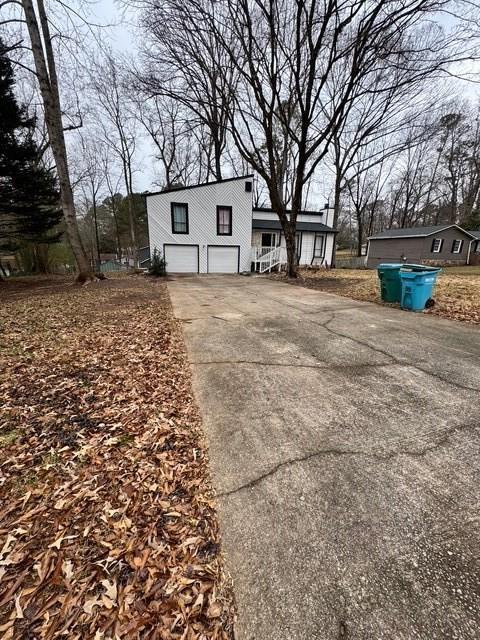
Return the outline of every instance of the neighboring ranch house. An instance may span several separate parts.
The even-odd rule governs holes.
[[[367,267],[374,268],[381,263],[399,263],[403,262],[442,265],[464,265],[469,264],[473,255],[480,247],[474,232],[467,231],[456,225],[438,225],[440,226],[417,227],[398,229],[390,229],[369,238],[367,257]]]
[[[236,273],[254,270],[263,273],[286,263],[285,240],[277,214],[269,208],[252,208],[253,174],[240,177],[146,194],[150,244],[150,254],[156,248],[165,255],[168,273]],[[327,210],[320,212],[301,212],[297,218],[296,246],[300,265],[331,265],[335,232],[328,224],[334,212]]]

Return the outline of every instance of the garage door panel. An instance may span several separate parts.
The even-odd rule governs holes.
[[[198,262],[199,250],[198,245],[164,245],[164,253],[167,264],[167,272],[174,273],[198,273]]]
[[[239,246],[222,246],[208,245],[208,273],[238,273],[239,269]]]

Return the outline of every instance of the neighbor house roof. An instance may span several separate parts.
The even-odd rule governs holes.
[[[469,233],[473,236],[478,239],[480,239],[480,230],[469,230],[468,233]]]
[[[254,174],[248,174],[246,175],[223,179],[220,180],[185,186],[178,186],[164,189],[159,191],[151,192],[144,192],[142,195],[146,197],[162,194],[178,191],[188,190],[190,189],[224,183],[239,180],[252,179],[254,176]]]
[[[387,230],[368,238],[370,240],[397,238],[420,237],[425,237],[436,234],[447,229],[454,227],[471,237],[475,237],[471,231],[467,231],[455,224],[448,224],[446,225],[442,225],[393,229]]]
[[[337,233],[337,231],[330,227],[320,222],[297,222],[296,227],[296,231],[310,231],[332,233]],[[252,219],[252,229],[279,230],[283,229],[279,220],[266,220]]]

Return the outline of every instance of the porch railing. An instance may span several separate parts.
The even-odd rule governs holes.
[[[277,265],[285,264],[287,261],[286,249],[283,247],[252,247],[251,256],[251,260],[254,264],[255,271],[262,273],[272,270]]]

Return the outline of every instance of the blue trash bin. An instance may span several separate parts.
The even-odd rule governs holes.
[[[437,276],[441,269],[434,267],[429,267],[422,265],[404,265],[400,271],[400,277],[402,286],[401,301],[401,308],[414,311],[423,311],[426,307],[433,306],[434,302],[432,296]]]

